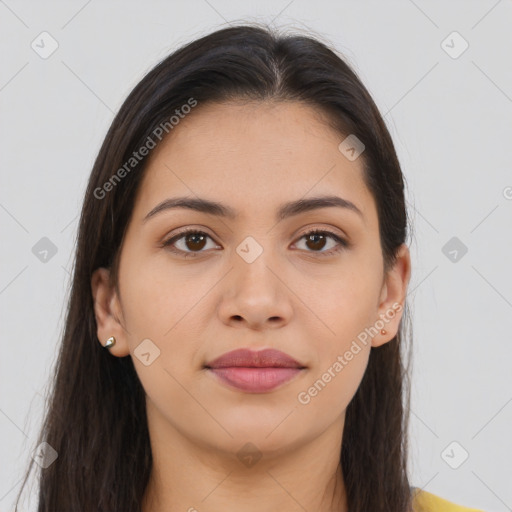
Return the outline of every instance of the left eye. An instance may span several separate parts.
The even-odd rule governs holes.
[[[211,238],[207,233],[196,230],[187,230],[163,242],[162,246],[167,247],[174,253],[187,257],[194,257],[204,249],[206,244],[206,240]],[[331,255],[340,251],[350,245],[346,241],[337,235],[329,231],[321,230],[312,230],[302,235],[299,240],[305,239],[306,247],[316,249],[308,252],[318,253],[321,255]],[[324,250],[326,242],[329,238],[335,242],[334,247]],[[177,243],[184,240],[184,244],[183,248],[177,247]]]
[[[318,249],[318,244],[322,250],[325,246],[325,241],[330,238],[330,239],[335,241],[334,247],[324,251],[312,251],[321,253],[322,255],[326,254],[330,254],[338,252],[344,248],[348,247],[348,243],[343,239],[337,235],[329,231],[313,230],[301,236],[300,240],[304,238],[306,239],[306,244],[312,244],[312,247]]]

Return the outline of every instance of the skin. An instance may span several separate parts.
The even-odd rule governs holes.
[[[313,511],[348,510],[339,457],[346,410],[366,370],[370,349],[390,341],[397,332],[403,308],[385,323],[385,336],[378,331],[325,387],[305,405],[296,397],[313,385],[350,347],[359,334],[404,301],[410,276],[410,257],[407,245],[401,245],[395,266],[384,275],[375,201],[363,182],[362,157],[350,162],[337,148],[344,137],[331,129],[313,108],[297,102],[201,104],[152,152],[121,249],[118,295],[110,283],[108,269],[99,268],[92,277],[98,338],[103,345],[111,335],[117,339],[110,353],[115,357],[131,356],[146,394],[147,412],[154,466],[144,498],[143,512],[206,511],[210,512]],[[244,347],[280,349],[302,363],[307,369],[280,387],[265,393],[247,393],[224,385],[202,366],[225,352]],[[165,210],[143,223],[143,219],[159,202],[174,196],[202,197],[222,203],[240,212],[234,220],[185,209]],[[354,202],[364,217],[346,208],[329,207],[307,212],[276,222],[275,211],[284,202],[321,195],[336,195]],[[210,236],[201,244],[187,236],[175,242],[176,248],[197,254],[195,258],[183,258],[160,245],[186,227],[197,228]],[[328,229],[352,244],[334,254],[338,243],[329,237],[315,245],[303,235],[313,228]],[[235,250],[250,235],[264,250],[254,262],[248,263]],[[148,337],[161,354],[147,367],[133,351]],[[262,457],[250,466],[243,464],[236,453],[249,441]]]

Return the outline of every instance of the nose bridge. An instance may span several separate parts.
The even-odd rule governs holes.
[[[224,321],[228,322],[235,317],[244,319],[251,325],[261,324],[270,319],[287,319],[291,313],[291,307],[290,298],[286,292],[286,288],[279,277],[278,259],[273,255],[269,237],[267,237],[265,247],[252,236],[248,236],[236,247],[234,257],[232,270],[224,291],[220,311]]]
[[[252,236],[248,236],[235,248],[236,255],[234,263],[235,279],[235,285],[239,288],[248,288],[254,290],[258,290],[260,294],[271,295],[275,295],[280,284],[276,276],[277,258],[272,254],[273,249],[268,236],[265,240],[265,247]],[[238,288],[238,292],[243,291]],[[263,237],[259,237],[261,241]]]

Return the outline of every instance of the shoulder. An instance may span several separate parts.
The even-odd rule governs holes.
[[[453,503],[433,494],[416,488],[413,488],[413,511],[416,512],[485,512],[481,510],[465,507]]]

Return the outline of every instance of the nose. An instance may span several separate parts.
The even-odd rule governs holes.
[[[220,317],[223,323],[235,327],[244,327],[256,330],[282,327],[289,322],[293,314],[292,299],[293,294],[287,286],[282,272],[271,262],[265,257],[265,251],[253,263],[248,263],[236,255],[234,267],[223,282],[222,296],[218,311]]]

